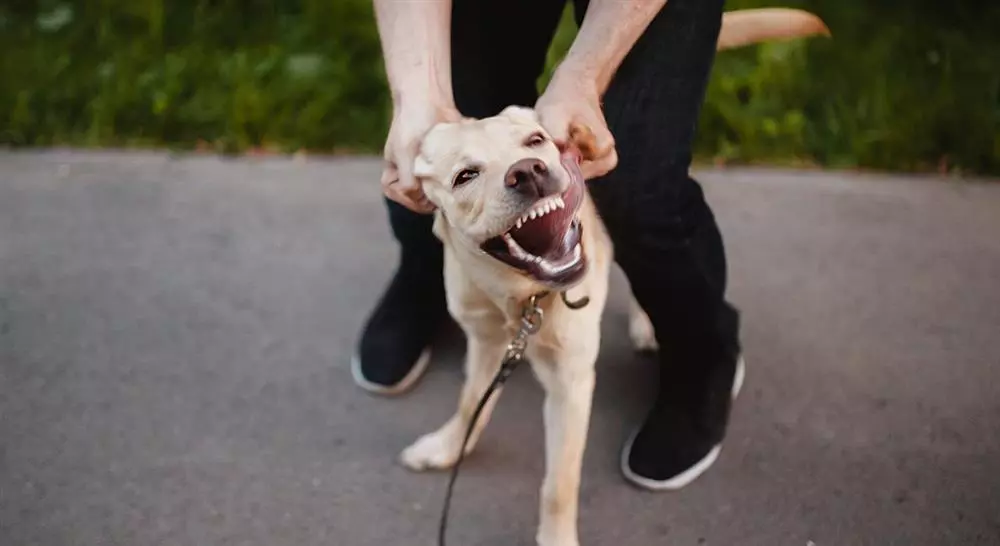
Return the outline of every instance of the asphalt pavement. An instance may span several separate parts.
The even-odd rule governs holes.
[[[372,159],[226,159],[147,152],[0,152],[0,546],[433,546],[446,475],[409,473],[396,462],[398,451],[451,415],[461,381],[461,341],[445,337],[426,378],[406,397],[382,400],[352,384],[348,360],[359,328],[397,260],[377,185],[378,167]],[[579,511],[582,546],[995,546],[1000,544],[1000,182],[758,169],[699,171],[725,235],[730,264],[730,297],[743,312],[748,375],[721,458],[711,471],[681,492],[652,494],[628,486],[618,472],[619,448],[651,400],[652,365],[629,348],[623,281],[616,270],[607,314]],[[540,390],[527,370],[520,370],[504,393],[494,419],[459,480],[452,518],[452,545],[533,545],[543,458]]]

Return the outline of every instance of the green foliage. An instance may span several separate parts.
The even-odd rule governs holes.
[[[767,44],[719,54],[701,120],[698,149],[703,155],[743,162],[806,159],[825,166],[912,170],[947,168],[983,173],[1000,174],[1000,42],[995,31],[1000,27],[1000,9],[989,4],[912,2],[905,4],[816,0],[792,4],[819,13],[832,29],[833,39],[819,38]],[[730,0],[728,9],[761,6],[760,0]]]
[[[0,84],[0,142],[28,145],[76,144],[97,146],[134,144],[192,146],[201,140],[224,150],[240,150],[255,146],[273,146],[286,150],[352,148],[367,150],[379,147],[389,117],[379,43],[369,3],[363,0],[169,0],[79,0],[75,2],[25,2],[13,7],[0,7],[0,61],[4,76]]]
[[[381,147],[390,114],[378,38],[368,0],[9,0],[0,5],[0,144],[111,146],[134,145],[192,147],[202,142],[224,152],[253,148],[376,151]],[[775,3],[762,0],[729,0],[727,9],[780,5],[810,9],[825,18],[835,36],[767,44],[719,54],[702,114],[696,149],[700,157],[733,162],[805,162],[838,167],[866,167],[905,170],[947,167],[977,173],[1000,174],[1000,44],[1000,9],[987,2],[944,3],[921,0],[904,5],[850,0],[812,0]],[[571,8],[567,9],[539,83],[543,86],[575,35]]]

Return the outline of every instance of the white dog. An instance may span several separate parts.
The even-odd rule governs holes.
[[[578,493],[600,342],[600,324],[608,291],[609,271],[613,259],[611,242],[587,192],[575,160],[560,151],[529,108],[509,107],[496,117],[436,125],[425,137],[414,169],[427,196],[437,208],[434,231],[445,247],[444,273],[449,311],[467,335],[466,377],[456,414],[437,430],[422,437],[402,452],[401,461],[412,470],[443,469],[454,465],[475,408],[500,367],[507,345],[518,330],[524,305],[532,295],[549,292],[538,304],[545,314],[541,328],[529,341],[526,356],[545,391],[544,414],[546,459],[537,542],[541,546],[577,546]],[[719,40],[720,50],[770,38],[825,33],[825,27],[814,16],[791,10],[754,10],[726,14]],[[656,348],[650,321],[633,300],[631,305],[630,334],[639,349]],[[497,396],[484,410],[465,451],[471,451],[489,418]],[[565,290],[570,302],[588,296],[589,304],[580,309],[570,309],[557,294]],[[577,130],[579,149],[586,151],[586,129]]]

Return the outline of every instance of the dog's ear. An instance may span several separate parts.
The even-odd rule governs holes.
[[[417,155],[414,161],[413,172],[414,177],[417,183],[428,198],[432,198],[430,194],[436,194],[440,189],[435,185],[426,183],[434,178],[434,172],[432,164],[422,155]],[[438,207],[438,203],[431,199],[431,200]]]
[[[512,105],[501,111],[499,115],[515,120],[535,124],[539,123],[540,119],[537,113],[532,109],[520,106]]]
[[[443,212],[439,209],[434,212],[434,220],[432,226],[432,233],[445,244],[449,244],[449,236]]]
[[[416,179],[425,178],[433,176],[433,167],[430,162],[427,161],[425,157],[421,154],[416,156],[413,168],[413,174]]]
[[[569,145],[577,149],[584,160],[592,160],[598,157],[600,154],[597,148],[596,137],[588,126],[574,122],[569,126]]]

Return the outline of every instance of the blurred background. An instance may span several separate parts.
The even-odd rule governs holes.
[[[0,0],[0,546],[408,546],[432,543],[447,480],[441,474],[413,475],[396,462],[400,450],[452,414],[462,380],[462,343],[443,339],[419,388],[395,401],[373,400],[351,380],[350,358],[367,314],[384,290],[398,256],[377,184],[381,165],[375,157],[328,158],[325,154],[373,154],[381,149],[391,112],[371,0]],[[678,495],[639,495],[620,478],[620,448],[655,397],[655,368],[629,346],[626,279],[612,276],[581,494],[581,534],[588,545],[870,546],[1000,546],[1000,52],[1000,1],[730,0],[727,8],[799,7],[821,15],[834,36],[773,43],[720,53],[700,120],[696,157],[703,166],[761,164],[793,168],[703,168],[698,174],[725,238],[729,294],[741,311],[750,370],[722,456],[712,471]],[[463,466],[450,523],[454,544],[525,545],[536,532],[537,494],[545,463],[541,390],[525,369],[510,381],[476,456]],[[543,85],[575,34],[568,10],[549,54]],[[155,152],[123,153],[79,148],[156,148]],[[316,160],[240,156],[303,153]]]
[[[229,153],[258,152],[368,153],[380,150],[390,110],[370,0],[5,0],[0,7],[0,144],[12,146],[163,147],[216,150]],[[727,10],[766,6],[800,7],[818,13],[830,26],[835,38],[773,43],[719,54],[697,140],[699,161],[1000,175],[1000,8],[988,0],[883,2],[859,0],[729,0]],[[569,7],[549,56],[550,68],[558,61],[576,32]]]

